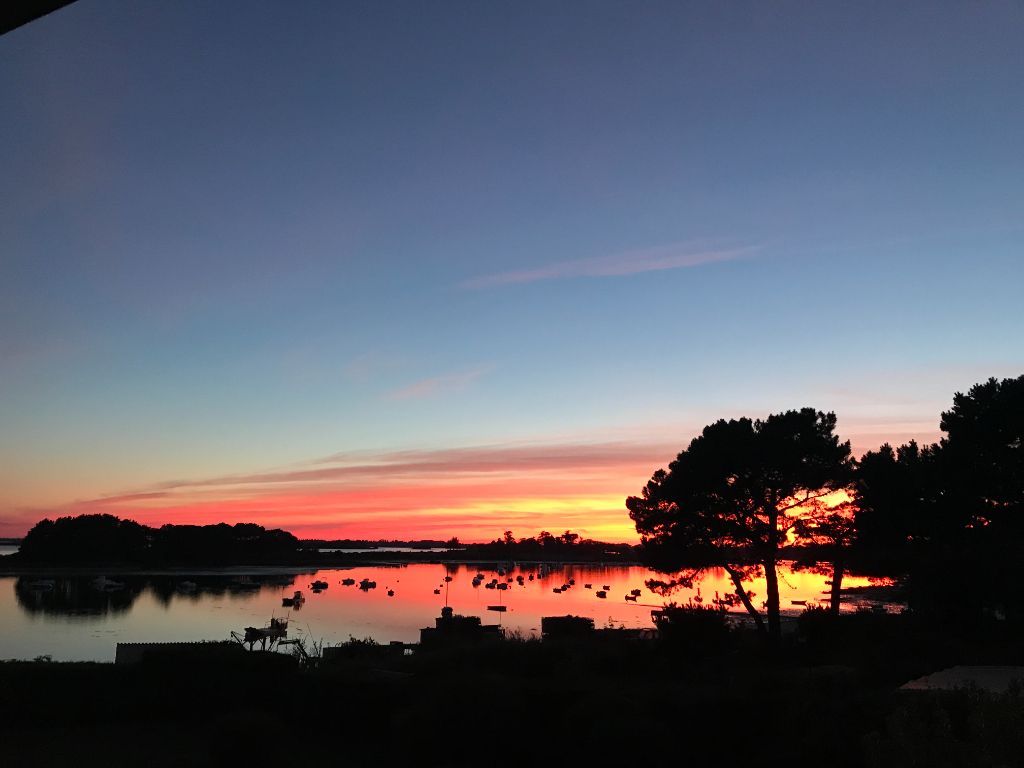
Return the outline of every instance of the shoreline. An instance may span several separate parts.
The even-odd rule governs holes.
[[[0,577],[55,575],[103,575],[108,574],[137,575],[260,575],[310,573],[320,570],[347,570],[363,567],[400,567],[408,565],[423,565],[498,566],[513,563],[520,565],[546,565],[554,567],[578,566],[601,567],[644,567],[640,561],[548,560],[484,559],[478,558],[428,559],[387,559],[346,560],[342,562],[307,562],[299,564],[171,565],[162,565],[150,567],[142,565],[56,565],[34,564],[17,565],[0,562]]]
[[[548,560],[508,558],[454,558],[434,557],[427,559],[414,557],[360,558],[331,561],[307,561],[299,563],[239,564],[222,565],[210,564],[168,564],[150,566],[134,564],[111,564],[107,565],[85,564],[21,564],[4,562],[8,557],[0,557],[0,577],[55,575],[91,575],[98,576],[106,574],[171,576],[180,575],[264,575],[310,573],[320,570],[348,570],[363,567],[400,567],[410,565],[440,565],[492,567],[512,564],[520,566],[583,567],[645,568],[655,574],[660,573],[637,560],[555,559]],[[901,577],[867,572],[848,571],[846,575],[872,578],[889,579],[898,584]],[[842,590],[868,591],[888,587],[884,584],[846,588]],[[709,565],[704,568],[710,570],[721,566]]]

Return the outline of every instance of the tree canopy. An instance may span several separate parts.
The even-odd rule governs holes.
[[[879,566],[909,571],[912,600],[916,607],[944,614],[955,604],[961,611],[975,611],[1024,621],[1024,601],[1018,587],[1018,564],[1024,555],[1024,376],[1000,380],[993,378],[954,395],[952,407],[941,414],[940,426],[944,434],[938,443],[921,447],[912,441],[895,449],[887,444],[862,456],[856,480],[858,556]],[[970,580],[956,576],[969,573]]]
[[[972,387],[967,394],[956,392],[951,410],[942,413],[940,427],[945,434],[939,445],[947,493],[960,509],[964,526],[991,526],[1017,536],[1024,532],[1024,375],[1014,379],[998,380],[994,378]]]
[[[764,420],[739,419],[720,420],[706,427],[666,469],[657,470],[640,495],[627,498],[626,504],[652,566],[666,572],[675,572],[690,564],[723,566],[731,577],[742,602],[760,626],[764,623],[741,582],[753,569],[764,569],[767,585],[766,605],[769,631],[776,635],[780,631],[778,582],[775,567],[781,549],[796,533],[797,521],[812,516],[830,514],[825,498],[850,486],[853,465],[849,442],[840,442],[835,433],[836,415],[807,408],[770,415]],[[664,584],[669,588],[687,582],[685,577]]]
[[[878,551],[900,550],[912,543],[957,543],[966,531],[989,529],[991,535],[1020,539],[1024,533],[1024,376],[1014,379],[992,380],[973,386],[967,394],[955,393],[952,409],[942,412],[940,426],[945,434],[938,443],[919,447],[914,440],[895,449],[887,444],[864,455],[859,464],[856,487],[859,504],[857,523],[862,548]]]
[[[157,529],[107,514],[94,514],[40,521],[28,532],[19,549],[18,558],[26,562],[91,564],[194,563],[210,564],[288,562],[295,557],[298,541],[291,533],[278,529],[268,530],[256,524],[246,523],[199,526],[187,525],[165,525]]]

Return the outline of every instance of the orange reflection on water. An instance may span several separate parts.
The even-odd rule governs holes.
[[[485,623],[499,623],[511,630],[527,634],[539,632],[541,616],[571,614],[592,617],[596,626],[652,627],[651,611],[662,607],[667,599],[649,590],[644,582],[655,574],[638,566],[568,565],[552,569],[537,565],[525,565],[506,570],[498,565],[440,564],[324,570],[312,577],[297,577],[291,590],[302,589],[308,597],[301,610],[292,614],[298,625],[315,620],[333,624],[329,617],[349,616],[349,633],[357,637],[369,636],[379,641],[395,640],[416,641],[420,627],[430,626],[446,604],[460,614],[480,616]],[[810,604],[828,604],[829,576],[782,567],[779,574],[783,613],[797,614]],[[732,582],[722,569],[709,569],[692,589],[679,589],[668,598],[680,603],[695,602],[709,604],[715,597],[733,593]],[[756,606],[763,608],[764,578],[747,583]],[[376,581],[377,587],[368,591],[339,583],[345,578]],[[326,580],[331,586],[321,594],[311,594],[307,588],[313,578]],[[864,577],[846,577],[843,587],[861,587],[875,583]],[[506,589],[488,589],[483,585],[495,579]],[[635,602],[626,598],[635,588],[641,591]],[[473,587],[473,576],[483,574],[481,585]],[[746,615],[742,606],[730,609],[735,615]],[[503,606],[505,612],[488,611],[489,606]],[[329,638],[333,641],[348,639],[343,636]],[[606,591],[606,598],[598,597],[598,591]],[[292,594],[287,588],[281,596]]]
[[[403,566],[321,570],[292,576],[261,569],[250,576],[229,573],[197,575],[173,574],[116,577],[127,583],[124,589],[107,594],[99,590],[93,577],[56,577],[50,591],[33,592],[30,585],[15,590],[16,577],[0,577],[0,658],[27,658],[50,653],[55,660],[113,660],[115,643],[223,640],[248,626],[265,626],[272,616],[291,618],[290,637],[307,636],[336,645],[352,637],[417,642],[420,628],[433,626],[446,602],[459,614],[474,615],[527,635],[539,632],[541,617],[571,614],[593,618],[597,627],[610,625],[652,629],[651,610],[663,606],[665,599],[649,590],[643,582],[656,574],[639,566],[578,565],[553,568],[525,565],[499,575],[497,564],[413,564]],[[794,616],[804,609],[799,601],[826,603],[827,575],[781,569],[780,584],[783,611]],[[679,590],[670,598],[682,604],[698,597],[708,603],[716,594],[728,594],[733,587],[724,572],[711,570],[691,589]],[[282,607],[282,598],[289,596],[301,589],[307,598],[300,610]],[[344,579],[366,579],[377,582],[376,589],[366,591],[339,583]],[[484,573],[483,584],[499,578],[508,587],[504,590],[471,585],[476,573]],[[764,583],[762,578],[748,583],[758,607],[763,603]],[[328,589],[316,595],[308,587],[314,579],[328,582]],[[843,586],[867,586],[869,579],[849,577]],[[635,603],[624,598],[635,588],[641,591]],[[121,606],[118,610],[95,610],[114,602]],[[495,604],[507,608],[503,613],[487,610]],[[597,598],[597,591],[608,587],[606,599]],[[574,580],[568,591],[553,592]],[[733,615],[744,616],[742,609],[733,608]]]

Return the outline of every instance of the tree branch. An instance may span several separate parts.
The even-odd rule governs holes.
[[[807,492],[804,498],[784,507],[778,509],[779,514],[802,506],[810,501],[816,500],[824,497],[834,492],[834,490],[828,490],[815,494]]]

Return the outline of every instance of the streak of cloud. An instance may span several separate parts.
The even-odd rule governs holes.
[[[557,262],[531,269],[505,272],[471,278],[461,283],[460,287],[468,289],[480,289],[548,280],[581,277],[609,277],[630,275],[648,272],[688,268],[709,264],[736,260],[752,253],[755,249],[751,247],[716,250],[695,250],[684,245],[677,244],[647,249],[635,250],[604,256]]]
[[[376,484],[388,479],[401,480],[432,478],[461,478],[488,474],[503,475],[567,473],[600,474],[623,466],[667,464],[680,449],[676,443],[658,443],[617,441],[600,443],[550,443],[477,446],[447,449],[402,451],[379,453],[338,454],[311,462],[305,467],[293,469],[191,480],[175,480],[158,485],[159,493],[224,486],[257,486],[296,483],[330,483],[335,482]],[[150,494],[138,493],[106,498],[123,499],[142,498]]]
[[[106,511],[150,524],[258,521],[265,525],[301,531],[308,535],[419,536],[444,530],[464,538],[486,540],[512,525],[533,532],[546,528],[602,531],[615,540],[636,538],[622,502],[627,494],[638,490],[653,470],[670,462],[679,446],[658,442],[609,441],[605,442],[515,443],[432,450],[342,453],[275,471],[173,481],[95,499],[81,500],[47,513],[59,515]]]
[[[475,368],[420,380],[408,385],[392,391],[387,394],[387,399],[394,400],[404,400],[421,399],[463,390],[482,376],[492,370],[493,366],[480,366]]]

